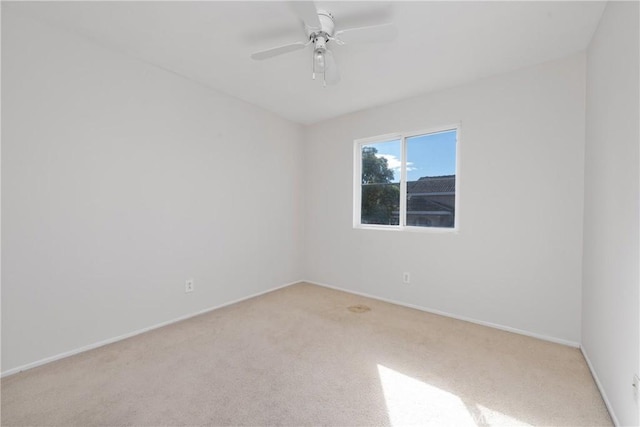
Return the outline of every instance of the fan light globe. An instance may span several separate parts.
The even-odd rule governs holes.
[[[314,52],[314,68],[315,72],[321,73],[324,72],[325,68],[325,54],[324,50],[320,49],[316,49]]]

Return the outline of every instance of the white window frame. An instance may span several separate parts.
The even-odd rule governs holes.
[[[353,192],[353,227],[357,229],[399,231],[427,232],[436,233],[458,233],[460,220],[459,204],[460,192],[460,148],[461,128],[460,123],[450,125],[410,132],[394,133],[358,139],[354,140],[354,169]],[[407,188],[406,169],[406,149],[407,139],[418,136],[446,132],[456,130],[456,167],[455,172],[456,178],[454,227],[432,227],[410,226],[406,225],[406,192]],[[388,142],[400,139],[401,147],[400,205],[399,216],[399,225],[389,225],[361,224],[361,197],[362,193],[361,184],[362,162],[361,155],[363,146],[376,143]]]

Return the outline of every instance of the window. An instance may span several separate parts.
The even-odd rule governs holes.
[[[354,210],[354,226],[360,228],[406,229],[456,229],[456,217],[457,197],[456,189],[458,125],[432,131],[398,135],[355,141]]]

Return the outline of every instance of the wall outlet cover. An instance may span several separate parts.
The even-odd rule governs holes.
[[[192,279],[190,279],[185,282],[185,293],[189,293],[194,291],[194,280]]]

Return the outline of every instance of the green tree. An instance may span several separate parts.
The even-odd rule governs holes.
[[[362,184],[389,183],[393,181],[394,177],[394,171],[388,168],[388,162],[386,158],[376,156],[378,151],[375,147],[365,146],[362,150]]]
[[[362,150],[362,184],[361,217],[362,223],[375,224],[398,224],[397,213],[399,209],[399,184],[393,183],[394,173],[388,166],[388,162],[386,158],[377,156],[377,149],[366,145]],[[396,215],[392,214],[396,211]]]

